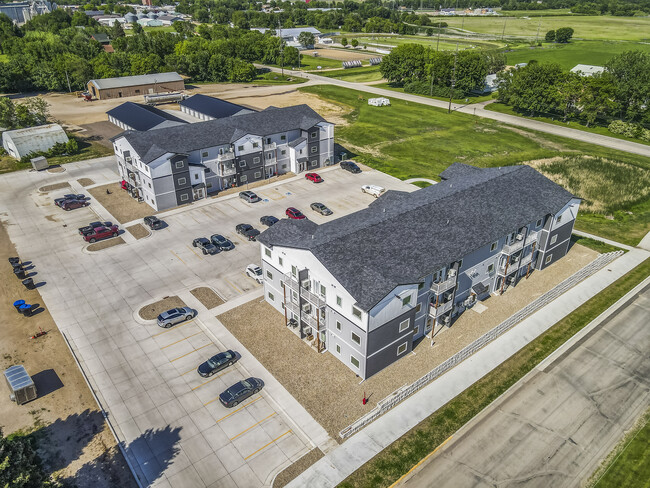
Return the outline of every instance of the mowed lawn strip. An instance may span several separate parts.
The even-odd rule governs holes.
[[[389,486],[464,425],[524,376],[551,353],[647,277],[650,273],[650,258],[592,298],[503,363],[457,396],[361,467],[338,486],[345,488],[354,487],[374,488]]]
[[[586,195],[576,194],[586,200],[576,222],[576,228],[630,245],[636,245],[650,229],[650,198],[621,200],[621,195],[632,195],[637,187],[639,170],[646,177],[650,171],[650,160],[641,156],[562,137],[519,128],[457,112],[448,113],[443,109],[392,98],[390,107],[370,107],[366,101],[374,95],[327,84],[298,88],[344,107],[349,107],[349,112],[345,117],[347,124],[337,126],[336,140],[351,157],[366,165],[401,179],[421,177],[439,180],[439,174],[455,161],[482,167],[496,167],[525,163],[538,167],[547,160],[562,158],[566,163],[565,175],[561,174],[556,165],[552,168],[555,174],[575,184],[569,185],[581,190],[590,188],[589,182],[597,175],[585,159],[600,158],[599,167],[605,167],[612,178],[608,187],[613,190],[598,194],[599,206],[588,205],[592,193]]]

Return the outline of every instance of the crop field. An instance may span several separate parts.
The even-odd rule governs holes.
[[[583,16],[551,16],[533,17],[531,12],[531,17],[468,17],[464,19],[459,17],[447,17],[443,20],[451,27],[460,28],[462,24],[464,29],[473,32],[501,36],[505,25],[505,37],[512,36],[524,36],[535,37],[539,26],[540,38],[549,30],[554,30],[561,27],[571,27],[575,30],[574,37],[582,39],[603,40],[626,40],[635,41],[648,40],[650,36],[650,17]]]
[[[606,41],[573,41],[567,44],[554,44],[544,43],[542,47],[520,47],[506,53],[508,66],[533,60],[540,62],[556,62],[566,69],[570,69],[579,64],[603,65],[612,57],[623,52],[631,50],[639,50],[650,53],[650,44],[638,42]]]
[[[497,122],[454,112],[448,114],[443,110],[393,98],[389,107],[369,107],[366,100],[373,95],[328,85],[318,85],[298,89],[350,108],[345,118],[348,124],[337,126],[336,141],[346,149],[349,155],[363,163],[401,179],[417,177],[439,179],[438,175],[452,163],[456,161],[483,167],[492,167],[526,163],[538,167],[544,164],[544,172],[561,182],[585,200],[576,224],[577,228],[635,246],[650,229],[650,202],[647,189],[650,185],[650,162],[645,158],[577,141],[507,126]],[[600,190],[589,181],[599,181],[606,185],[606,190]]]

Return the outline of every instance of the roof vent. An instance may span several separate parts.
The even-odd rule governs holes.
[[[450,221],[448,218],[446,223],[447,225],[451,222]]]
[[[386,208],[383,208],[383,212],[385,213],[386,212]]]
[[[313,241],[314,238],[314,235],[312,233],[311,237]]]

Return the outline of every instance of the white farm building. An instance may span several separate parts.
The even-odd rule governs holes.
[[[58,143],[68,143],[68,138],[62,127],[58,124],[49,124],[45,125],[32,127],[21,129],[6,131],[2,133],[2,144],[4,149],[14,158],[19,159],[34,152],[43,151],[47,151]]]

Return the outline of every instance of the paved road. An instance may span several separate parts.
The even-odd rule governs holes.
[[[650,157],[650,146],[615,138],[564,127],[516,116],[486,110],[482,105],[476,104],[469,105],[451,104],[452,110],[498,121],[521,127],[585,142],[640,155]],[[360,83],[355,83],[303,72],[292,71],[285,69],[285,74],[306,78],[310,80],[366,92],[390,98],[396,98],[426,105],[445,109],[449,106],[448,102],[424,97],[412,94],[398,92]],[[280,68],[258,65],[279,72]]]
[[[650,329],[647,325],[650,312],[650,288],[644,291],[610,320],[603,323],[561,357],[537,370],[504,398],[489,407],[485,414],[480,416],[400,485],[410,488],[437,486],[469,487],[508,486],[544,487],[576,487],[591,474],[599,462],[650,403]]]

